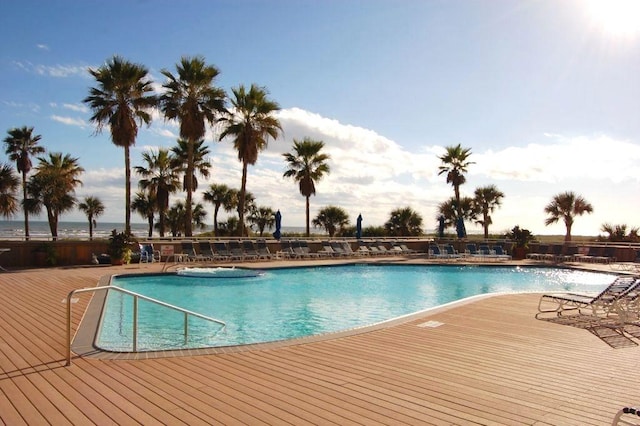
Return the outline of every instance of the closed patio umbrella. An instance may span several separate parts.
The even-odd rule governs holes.
[[[356,237],[357,239],[361,239],[362,237],[362,217],[360,213],[359,216],[357,218],[356,233]]]
[[[279,210],[278,210],[275,215],[275,233],[274,231],[273,236],[276,240],[280,240],[281,236],[281,224],[282,216]]]

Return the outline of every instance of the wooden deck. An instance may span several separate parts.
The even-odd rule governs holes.
[[[65,305],[63,301],[72,289],[95,286],[100,276],[111,273],[139,271],[130,267],[79,268],[30,270],[0,273],[0,423],[9,425],[70,424],[287,424],[392,425],[405,424],[608,425],[619,407],[640,403],[640,347],[630,344],[609,345],[587,330],[534,319],[538,295],[526,294],[490,297],[446,309],[391,327],[344,337],[282,347],[210,355],[140,360],[107,360],[75,357],[71,367],[65,367]],[[90,297],[82,296],[74,307],[74,329],[78,325]],[[419,326],[428,321],[443,323],[436,327]],[[140,271],[152,271],[156,266],[147,266]]]

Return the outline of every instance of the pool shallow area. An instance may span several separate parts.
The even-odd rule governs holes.
[[[230,346],[282,340],[335,332],[370,325],[481,294],[512,292],[543,292],[558,291],[597,292],[613,281],[614,275],[556,268],[408,265],[342,265],[332,266],[272,269],[257,277],[212,279],[171,274],[126,276],[114,277],[111,284],[149,297],[224,321],[227,327],[222,331],[219,325],[193,317],[189,321],[189,335],[185,342],[183,315],[144,301],[138,303],[138,351]],[[109,291],[96,344],[101,349],[126,352],[132,350],[133,322],[133,305],[131,296]]]

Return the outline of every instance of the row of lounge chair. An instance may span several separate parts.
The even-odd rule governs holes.
[[[536,251],[531,253],[527,254],[527,259],[553,262],[557,263],[562,262],[575,262],[598,263],[612,263],[616,261],[615,252],[615,247],[603,247],[591,246],[582,252],[578,246],[567,246],[560,244],[555,245],[542,245],[538,246]]]
[[[429,244],[428,257],[433,259],[452,260],[457,260],[474,261],[472,260],[489,261],[510,260],[511,256],[507,253],[501,245],[495,245],[491,247],[485,243],[478,246],[475,244],[467,244],[464,253],[459,253],[452,244],[446,244],[441,246],[434,244]]]
[[[304,259],[338,257],[386,256],[395,255],[409,255],[418,253],[417,251],[410,249],[404,243],[394,242],[388,244],[378,241],[360,241],[358,249],[354,251],[347,241],[322,241],[322,249],[315,251],[311,250],[306,240],[285,240],[281,241],[279,250],[272,252],[264,239],[254,241],[250,240],[212,241],[185,241],[181,243],[181,250],[169,257],[176,262],[206,262],[245,261],[279,259]],[[160,252],[154,249],[153,243],[140,244],[140,263],[150,263],[160,261]]]
[[[542,295],[539,302],[536,318],[550,320],[562,318],[579,318],[581,322],[593,330],[594,334],[599,335],[598,328],[604,328],[626,337],[640,338],[640,276],[622,276],[617,278],[603,290],[599,293],[594,295],[570,293],[558,293]],[[612,422],[612,426],[629,425],[640,425],[640,409],[632,407],[624,407],[615,414]]]

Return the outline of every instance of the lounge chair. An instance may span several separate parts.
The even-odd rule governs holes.
[[[444,259],[449,258],[447,254],[442,252],[439,246],[434,244],[429,245],[428,253],[428,257],[431,258],[440,259]]]
[[[613,311],[617,302],[635,288],[640,282],[637,277],[626,276],[616,278],[611,284],[597,295],[593,295],[569,293],[546,294],[540,297],[536,318],[540,318],[547,314],[555,314],[556,317],[562,316],[568,312],[572,313],[583,314],[582,310],[588,310],[590,315],[596,317],[603,313],[607,315]]]
[[[536,252],[530,253],[529,252],[526,256],[527,259],[536,260],[542,260],[547,254],[549,249],[548,245],[539,245],[536,250]]]
[[[161,258],[160,251],[154,249],[153,244],[149,243],[140,243],[139,246],[140,252],[139,263],[148,263],[159,262]]]
[[[197,253],[195,249],[194,242],[190,241],[185,241],[181,243],[181,250],[182,260],[191,261],[189,262],[205,260],[203,256],[201,256]]]
[[[215,252],[210,242],[208,241],[202,241],[197,243],[198,251],[200,257],[206,260],[210,260],[212,261],[222,259]]]
[[[613,419],[612,426],[640,426],[640,408],[628,407],[624,407],[617,412]]]
[[[511,260],[512,256],[507,253],[501,245],[495,245],[493,248],[495,255],[501,260]]]
[[[349,256],[354,257],[359,256],[363,256],[364,254],[357,251],[353,251],[352,247],[351,246],[347,241],[344,241],[340,243],[342,247],[344,252]]]
[[[444,246],[444,253],[448,259],[458,259],[462,257],[455,248],[450,244],[448,244]]]
[[[249,254],[245,252],[240,242],[236,240],[231,240],[229,243],[229,249],[231,253],[232,257],[236,258],[242,261],[249,260],[256,260],[258,255],[253,254]]]
[[[213,245],[217,258],[221,260],[232,260],[233,257],[226,243],[222,241],[214,241]]]
[[[271,253],[267,244],[265,240],[257,240],[256,245],[256,249],[261,259],[273,259],[275,256]]]
[[[326,255],[323,253],[311,252],[310,248],[306,240],[299,240],[295,242],[294,241],[293,246],[294,252],[298,254],[301,258],[318,258]]]
[[[414,254],[418,254],[418,250],[410,249],[406,244],[402,243],[395,242],[391,244],[393,245],[391,246],[396,247],[404,254],[408,254],[410,255]]]
[[[253,259],[260,259],[261,257],[254,244],[253,241],[249,240],[243,240],[242,243],[242,248],[245,256],[250,258]]]

